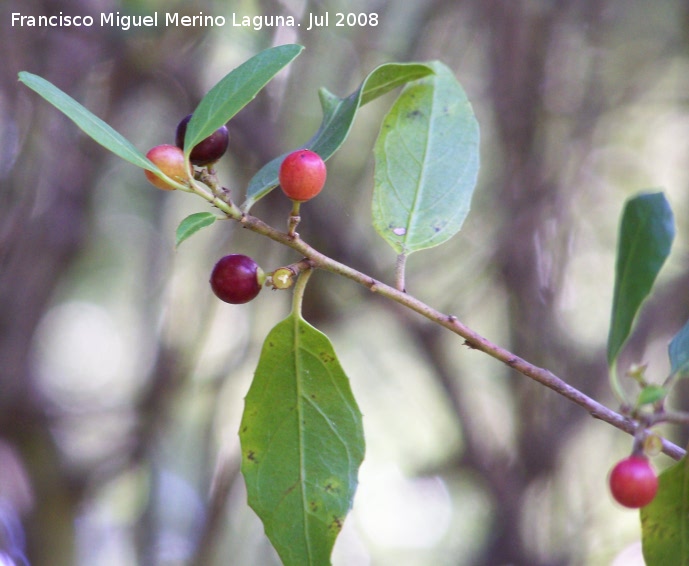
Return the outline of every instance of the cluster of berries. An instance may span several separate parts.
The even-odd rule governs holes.
[[[183,151],[184,143],[187,127],[192,115],[187,115],[177,126],[175,138],[175,145],[164,144],[153,147],[145,156],[156,165],[169,177],[183,184],[188,183],[193,174],[186,161]],[[189,158],[190,164],[200,167],[210,166],[217,162],[226,152],[229,144],[229,134],[226,126],[222,126],[194,147],[191,152]],[[155,186],[164,190],[172,190],[176,188],[146,169],[145,174],[148,180]]]
[[[211,167],[226,153],[229,143],[228,127],[222,126],[195,146],[190,153],[188,164],[183,152],[186,130],[192,115],[188,115],[177,126],[174,145],[164,144],[153,147],[145,156],[170,178],[182,184],[189,184],[194,174],[193,167]],[[230,254],[220,259],[212,270],[210,280],[211,288],[218,298],[227,303],[238,304],[249,302],[258,295],[266,279],[265,273],[252,258],[239,254]],[[284,194],[294,202],[305,202],[316,196],[323,188],[326,178],[326,167],[322,158],[316,153],[307,149],[300,149],[287,155],[282,162],[279,171],[279,183]],[[146,169],[145,176],[155,186],[164,190],[174,190],[175,187]]]

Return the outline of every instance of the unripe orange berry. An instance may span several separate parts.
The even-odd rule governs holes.
[[[182,150],[173,145],[164,144],[153,147],[145,156],[156,165],[169,177],[185,185],[189,183],[190,173]],[[177,187],[169,184],[149,170],[145,170],[144,172],[147,179],[155,186],[164,190],[173,190]]]

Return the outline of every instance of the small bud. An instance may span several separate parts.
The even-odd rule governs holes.
[[[643,453],[650,457],[656,456],[661,453],[662,449],[662,440],[660,436],[654,433],[650,433],[652,434],[647,435],[643,442]]]

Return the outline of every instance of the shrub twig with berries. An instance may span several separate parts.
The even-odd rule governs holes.
[[[241,304],[256,298],[265,283],[279,290],[293,289],[292,311],[267,336],[246,401],[239,433],[249,503],[264,523],[266,533],[286,566],[330,564],[330,553],[353,501],[365,447],[361,414],[344,371],[328,338],[302,318],[302,301],[310,277],[320,269],[339,274],[457,334],[470,349],[481,351],[584,408],[590,415],[634,436],[631,455],[617,464],[610,473],[609,485],[613,498],[625,507],[641,508],[645,559],[649,565],[664,564],[669,555],[659,533],[681,537],[689,499],[683,490],[687,477],[684,450],[656,434],[652,428],[663,422],[689,423],[689,415],[666,410],[665,402],[674,385],[689,373],[689,323],[676,334],[669,347],[671,375],[660,384],[648,380],[644,365],[620,373],[616,362],[634,327],[636,317],[670,251],[675,229],[672,211],[662,192],[644,193],[627,201],[620,225],[614,295],[608,350],[611,388],[620,400],[619,413],[569,385],[565,380],[486,339],[451,314],[442,313],[405,290],[406,258],[411,254],[443,243],[459,231],[469,210],[479,168],[479,130],[470,103],[451,71],[440,62],[381,65],[368,75],[357,90],[343,99],[322,88],[319,94],[324,117],[321,126],[304,146],[287,152],[264,165],[250,181],[241,207],[220,183],[213,166],[228,150],[227,122],[303,50],[299,45],[281,45],[261,52],[223,77],[175,131],[175,145],[159,145],[143,155],[135,146],[63,92],[41,78],[22,71],[19,79],[71,118],[87,134],[125,160],[144,169],[149,181],[163,190],[179,190],[200,196],[217,211],[193,213],[178,225],[176,245],[222,218],[232,219],[245,228],[294,250],[301,259],[266,273],[247,255],[232,253],[218,260],[209,278],[212,291],[226,303]],[[375,147],[376,169],[372,207],[374,228],[398,254],[393,284],[387,284],[319,252],[297,234],[302,204],[322,192],[327,177],[325,163],[345,142],[360,106],[401,86],[405,86],[385,118]],[[278,186],[293,203],[286,230],[275,228],[249,212],[254,204]],[[661,451],[680,462],[657,476],[648,459]],[[632,396],[628,382],[638,388]]]

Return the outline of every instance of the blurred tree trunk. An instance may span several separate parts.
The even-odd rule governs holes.
[[[34,29],[5,27],[9,32],[0,37],[0,50],[4,56],[0,86],[3,98],[20,111],[3,117],[3,137],[20,155],[5,174],[0,201],[0,348],[0,416],[0,438],[14,447],[21,456],[33,494],[33,507],[24,509],[28,558],[34,565],[75,564],[74,531],[77,508],[84,485],[81,478],[70,476],[52,432],[52,413],[40,397],[30,361],[34,333],[53,296],[56,287],[83,243],[90,212],[91,189],[103,158],[102,152],[86,160],[75,132],[68,126],[68,122],[20,89],[16,77],[19,70],[29,70],[41,74],[65,89],[80,82],[98,60],[101,52],[97,39],[87,34],[78,38],[49,33],[38,43]],[[9,21],[9,12],[20,9],[11,1],[0,13],[3,22]]]
[[[593,395],[606,383],[604,358],[599,351],[583,357],[576,348],[572,348],[557,318],[556,302],[561,293],[564,273],[568,266],[568,242],[573,219],[570,215],[572,197],[547,167],[544,126],[548,112],[544,98],[546,80],[553,80],[548,65],[552,50],[561,46],[564,38],[558,35],[573,24],[594,37],[599,26],[599,13],[605,4],[562,2],[544,4],[526,0],[508,2],[490,1],[478,3],[462,2],[462,13],[478,22],[482,46],[486,47],[488,95],[500,146],[489,148],[500,168],[493,171],[495,215],[501,234],[496,246],[494,263],[509,301],[508,320],[509,348],[520,356],[566,377],[573,385]],[[462,386],[453,377],[444,352],[436,346],[436,332],[416,330],[443,386],[454,401],[455,409],[467,440],[460,467],[474,469],[484,480],[494,502],[493,525],[486,545],[476,563],[482,565],[510,564],[547,566],[571,563],[565,548],[557,558],[540,559],[523,539],[531,528],[525,522],[524,505],[529,488],[536,481],[553,477],[567,438],[588,415],[517,374],[511,382],[518,426],[516,458],[487,453],[482,445],[482,432],[472,427],[471,408],[465,405]],[[587,91],[589,105],[577,135],[586,140],[601,108],[595,101],[596,89]],[[437,14],[449,8],[447,3],[437,2]]]
[[[88,243],[94,189],[112,156],[79,131],[74,124],[16,80],[18,71],[25,70],[42,76],[81,102],[94,91],[102,106],[94,111],[109,124],[120,123],[146,89],[163,99],[170,98],[168,78],[196,104],[204,92],[201,83],[205,30],[201,28],[153,29],[148,36],[124,35],[95,25],[91,28],[47,29],[3,26],[8,31],[0,36],[0,50],[5,64],[0,68],[0,212],[0,430],[0,442],[7,443],[23,476],[15,481],[0,468],[0,499],[8,499],[23,520],[28,558],[32,565],[76,564],[75,533],[76,519],[87,490],[93,491],[105,479],[98,469],[72,469],[58,443],[56,427],[65,415],[41,396],[31,359],[36,329],[52,302],[58,285]],[[136,408],[140,432],[125,454],[111,453],[110,473],[132,461],[148,461],[178,390],[185,382],[185,365],[177,362],[177,353],[157,345],[159,361],[142,380],[144,385]],[[233,123],[232,152],[239,161],[263,163],[276,154],[270,123],[262,124],[269,112],[260,100],[247,112],[241,113]],[[116,1],[94,4],[86,0],[76,2],[41,0],[29,3],[19,0],[11,0],[0,5],[0,22],[10,22],[12,11],[35,16],[59,13],[94,15],[123,8]],[[154,563],[155,538],[136,537],[142,563]],[[155,535],[156,524],[138,525],[141,534]],[[175,125],[161,124],[168,140]],[[185,106],[179,109],[179,117],[189,112],[189,100],[183,99]],[[193,10],[206,10],[207,6],[197,3]],[[159,192],[151,191],[151,199],[161,198]],[[166,101],[179,106],[180,99]],[[31,493],[20,492],[28,484]],[[145,513],[144,522],[153,515]]]
[[[117,43],[122,37],[105,33],[100,27],[71,29],[67,31],[5,26],[0,45],[4,63],[0,71],[0,101],[4,101],[0,138],[3,142],[2,189],[0,193],[0,405],[0,439],[16,450],[32,492],[31,503],[17,510],[23,515],[28,557],[32,565],[75,564],[75,519],[86,488],[92,483],[91,470],[77,472],[70,469],[56,441],[55,425],[61,417],[59,409],[51,406],[41,396],[31,362],[31,352],[35,330],[53,299],[54,291],[87,241],[93,192],[110,154],[85,137],[69,120],[17,82],[17,71],[26,70],[41,75],[77,98],[84,95],[93,71],[108,60],[111,70],[100,85],[100,94],[107,103],[102,117],[110,122],[149,77],[141,75],[147,70],[138,63],[137,57]],[[77,4],[47,1],[29,3],[12,0],[0,6],[0,21],[9,22],[11,12],[51,15],[63,9],[70,13],[98,16],[94,8],[107,9],[105,5],[94,6],[85,0]],[[176,78],[195,77],[192,65]],[[18,507],[17,498],[0,490],[0,494]],[[0,482],[8,491],[8,480],[0,469]],[[183,66],[183,59],[172,62]],[[148,56],[156,60],[149,47]]]

